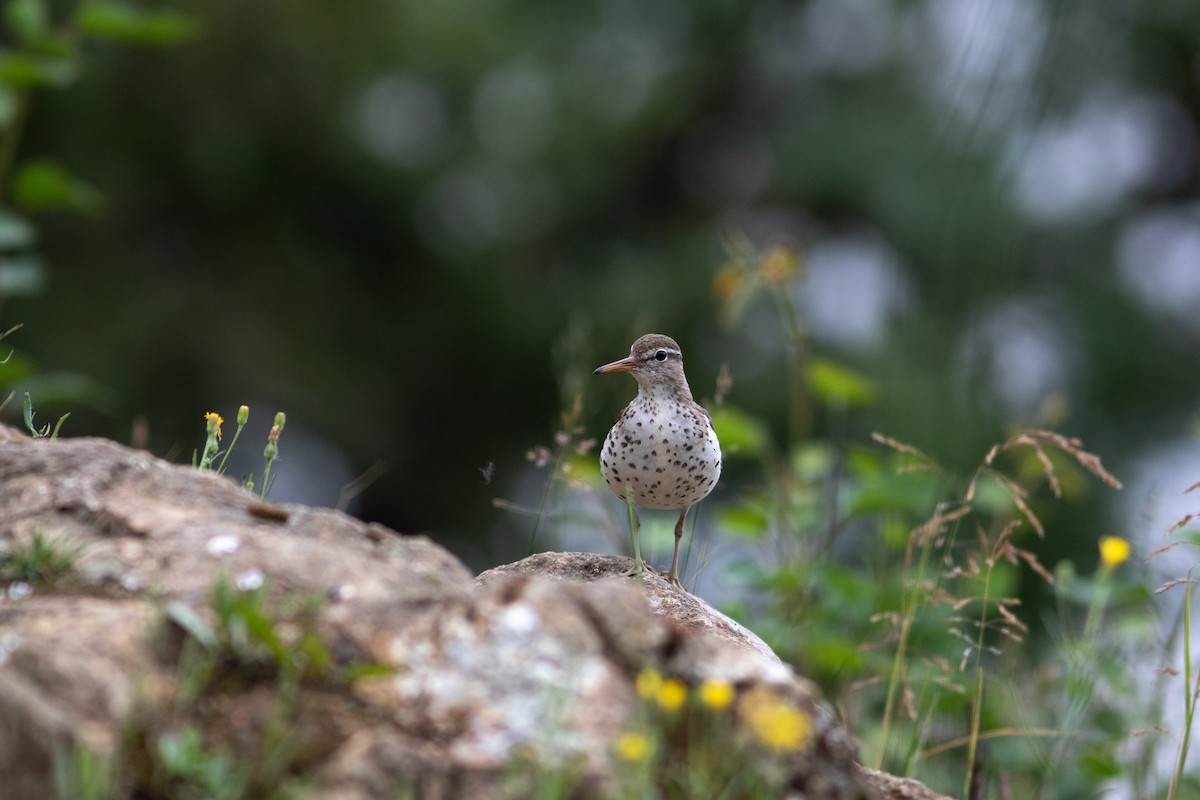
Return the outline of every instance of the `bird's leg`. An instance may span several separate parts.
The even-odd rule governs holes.
[[[640,550],[640,522],[634,500],[632,487],[626,486],[626,500],[629,518],[630,535],[632,540],[634,559],[634,568],[629,572],[625,573],[626,576],[641,577],[643,573],[644,565]]]
[[[666,577],[669,582],[682,589],[682,585],[679,580],[677,571],[680,543],[683,533],[683,527],[685,518],[690,506],[682,506],[680,515],[675,528],[675,541],[674,552],[671,566]]]

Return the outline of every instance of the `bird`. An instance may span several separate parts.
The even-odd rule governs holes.
[[[643,567],[638,533],[640,525],[636,509],[680,509],[675,529],[675,546],[667,581],[682,588],[678,575],[678,557],[684,522],[690,508],[711,493],[722,472],[722,455],[710,413],[694,400],[685,376],[681,348],[673,338],[660,334],[645,334],[632,343],[629,356],[598,367],[592,374],[628,372],[637,380],[638,394],[622,412],[606,437],[600,453],[601,474],[609,488],[620,499],[631,504],[635,563],[633,574],[640,574]]]

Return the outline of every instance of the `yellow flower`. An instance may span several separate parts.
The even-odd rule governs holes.
[[[663,682],[662,676],[655,670],[647,668],[640,671],[637,676],[636,681],[636,687],[638,695],[645,700],[649,700],[655,698],[658,694]]]
[[[651,744],[649,740],[644,734],[636,732],[627,732],[620,735],[615,744],[615,749],[618,756],[622,761],[633,762],[640,761],[646,758],[651,752]]]
[[[687,698],[687,687],[680,679],[670,678],[663,681],[659,687],[656,698],[659,706],[665,711],[673,712],[679,709],[685,702]]]
[[[742,272],[736,266],[726,265],[719,269],[713,280],[713,292],[718,300],[728,300],[736,295],[742,283]]]
[[[1109,570],[1116,569],[1131,556],[1131,546],[1128,541],[1120,537],[1108,536],[1102,536],[1099,542],[1100,557],[1103,567]]]
[[[719,711],[728,707],[733,700],[735,692],[733,687],[729,682],[720,680],[706,680],[700,685],[699,696],[702,703],[711,709]]]
[[[221,426],[223,423],[223,419],[217,412],[208,412],[203,416],[205,417],[207,430],[210,434],[214,433],[217,439],[221,439]]]
[[[758,687],[746,693],[739,705],[739,712],[760,741],[772,751],[793,751],[804,747],[812,738],[812,721],[808,714],[787,704],[779,698],[770,690],[763,687]]]
[[[784,244],[777,244],[771,248],[759,263],[759,272],[765,282],[778,286],[784,285],[794,277],[798,271],[801,263],[799,255],[792,247]]]

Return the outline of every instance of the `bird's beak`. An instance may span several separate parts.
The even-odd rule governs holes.
[[[627,357],[607,364],[606,364],[594,370],[593,374],[599,374],[620,371],[633,371],[636,367],[636,363],[631,355]]]

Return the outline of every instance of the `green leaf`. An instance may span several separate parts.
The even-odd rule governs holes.
[[[193,17],[176,12],[164,11],[145,12],[122,3],[97,1],[85,3],[78,12],[76,24],[83,33],[93,36],[151,45],[168,45],[189,39],[195,35],[198,25]]]
[[[252,609],[246,609],[243,617],[248,632],[253,639],[266,647],[277,664],[283,664],[288,656],[287,651],[277,631],[274,621],[261,612],[257,607]]]
[[[22,41],[27,42],[35,41],[44,36],[48,28],[48,18],[46,6],[43,0],[7,0],[4,11],[6,24]]]
[[[377,662],[354,662],[343,669],[343,677],[348,681],[352,682],[377,678],[384,678],[394,676],[398,670],[395,666]]]
[[[829,446],[823,442],[806,442],[796,447],[792,455],[792,464],[796,475],[806,481],[818,481],[828,476],[833,465],[833,454]]]
[[[104,202],[102,194],[95,187],[74,177],[56,162],[45,160],[37,160],[24,163],[14,178],[14,199],[19,206],[32,211],[76,210],[95,214],[100,211]]]
[[[758,502],[748,501],[721,507],[719,512],[720,528],[723,532],[747,539],[761,539],[768,533],[768,521],[765,509]]]
[[[173,601],[167,605],[165,612],[168,618],[189,634],[210,652],[216,652],[219,646],[219,642],[214,632],[189,605],[180,601]]]
[[[27,428],[36,439],[38,431],[33,424],[33,416],[31,396],[29,392],[25,392],[23,403],[23,419]]]
[[[723,453],[732,456],[752,456],[760,454],[766,446],[768,439],[766,427],[751,416],[731,406],[726,405],[714,409],[712,414],[713,424],[721,444]]]
[[[70,84],[79,74],[76,60],[68,56],[55,56],[37,57],[22,53],[10,53],[0,57],[0,83],[15,87],[45,87],[62,88]]]
[[[898,474],[883,473],[872,480],[863,480],[851,489],[848,499],[848,512],[853,517],[882,513],[907,513],[910,522],[922,519],[931,512],[939,496],[941,487],[937,477],[927,472],[909,472]]]
[[[876,395],[875,384],[862,374],[828,360],[813,357],[808,363],[807,368],[807,378],[815,395],[824,402],[830,405],[842,407],[867,405],[874,402]]]

